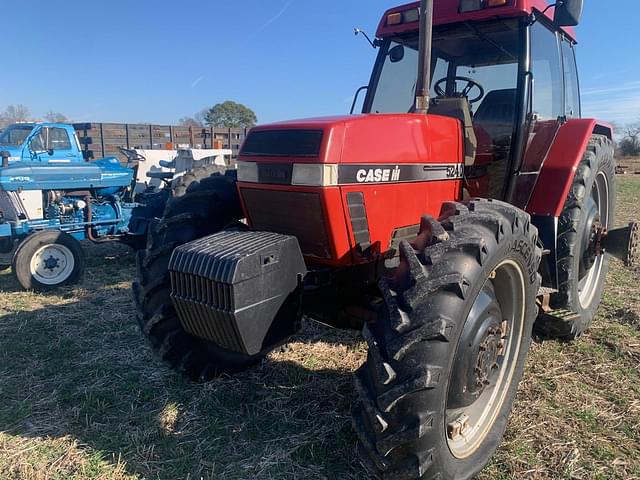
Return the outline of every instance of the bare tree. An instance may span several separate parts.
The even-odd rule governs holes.
[[[640,123],[630,124],[624,127],[622,131],[622,138],[618,144],[618,150],[622,156],[640,156]]]
[[[68,117],[61,113],[53,111],[49,111],[44,117],[45,120],[50,123],[69,123],[69,121]]]
[[[31,116],[29,109],[25,106],[20,104],[8,105],[4,112],[0,113],[0,123],[4,126],[15,123],[20,122],[24,122],[29,120]]]
[[[206,108],[205,109],[200,111],[193,116],[197,123],[198,121],[199,126],[204,127],[205,123],[207,123],[207,112],[208,114],[210,109]]]
[[[184,117],[179,120],[178,124],[181,126],[190,127],[194,127],[194,128],[203,126],[202,122],[198,121],[196,118],[190,117]]]

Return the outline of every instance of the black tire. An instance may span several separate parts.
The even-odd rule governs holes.
[[[579,338],[591,325],[601,301],[609,268],[609,258],[605,255],[599,259],[589,272],[593,271],[594,281],[588,283],[593,286],[587,289],[589,293],[581,293],[580,286],[585,274],[581,270],[581,260],[585,252],[584,246],[588,244],[589,201],[594,190],[603,178],[607,183],[608,189],[605,194],[608,206],[608,218],[601,221],[608,228],[613,228],[615,217],[616,187],[614,149],[611,140],[601,135],[594,135],[590,141],[588,147],[576,172],[572,187],[559,220],[557,248],[559,291],[551,296],[550,306],[559,312],[554,317],[554,313],[542,315],[536,325],[536,329],[544,336],[569,341]]]
[[[353,424],[359,439],[358,450],[363,464],[374,479],[470,479],[484,467],[497,448],[503,436],[530,345],[532,327],[537,314],[536,295],[540,284],[539,265],[542,250],[537,246],[537,231],[526,213],[502,202],[474,200],[467,204],[445,204],[440,222],[425,219],[427,235],[421,247],[404,242],[401,246],[401,263],[389,279],[383,279],[380,286],[386,306],[380,321],[365,328],[364,335],[369,347],[367,361],[356,373],[355,381],[359,400],[353,411]],[[481,292],[493,287],[492,272],[499,271],[501,265],[508,265],[520,278],[520,302],[514,302],[511,309],[519,308],[519,326],[509,339],[508,355],[510,359],[508,381],[503,389],[494,388],[502,399],[484,436],[472,454],[465,458],[455,456],[447,435],[448,410],[454,385],[460,385],[459,361],[470,351],[459,338],[467,331],[467,319]]]
[[[216,174],[226,176],[235,175],[235,170],[229,170],[225,167],[213,164],[214,165],[208,165],[189,171],[172,182],[171,191],[171,195],[174,199],[185,195],[191,186],[203,179]]]
[[[73,237],[63,232],[52,230],[33,233],[20,243],[14,255],[12,266],[14,275],[21,286],[27,290],[46,291],[77,282],[84,270],[85,260],[84,254],[81,244]],[[40,255],[49,255],[40,262],[33,257]],[[41,262],[49,262],[49,265],[45,265]]]
[[[137,276],[133,288],[139,326],[155,351],[169,366],[195,380],[208,380],[222,374],[238,372],[260,361],[263,356],[249,356],[225,350],[210,342],[191,335],[184,330],[170,298],[170,281],[168,265],[173,250],[178,246],[217,232],[235,224],[242,216],[242,210],[233,174],[227,175],[214,174],[203,178],[200,172],[194,172],[191,183],[182,182],[183,194],[174,196],[168,203],[163,218],[150,232],[146,250],[137,253]]]

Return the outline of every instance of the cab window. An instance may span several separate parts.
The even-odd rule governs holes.
[[[71,150],[71,145],[68,133],[65,129],[61,128],[53,127],[55,128],[49,128],[49,143],[48,147],[52,150]]]
[[[30,150],[34,152],[42,152],[46,150],[46,128],[41,128],[32,138],[30,141]]]
[[[565,85],[565,116],[568,118],[581,118],[581,111],[578,74],[575,56],[575,51],[569,40],[562,40],[562,50]]]
[[[531,35],[531,50],[533,81],[533,112],[539,120],[554,120],[564,116],[564,108],[562,95],[563,89],[563,76],[559,45],[557,35],[546,27],[542,22],[538,21],[532,26]]]

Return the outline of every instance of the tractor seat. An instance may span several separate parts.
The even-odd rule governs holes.
[[[475,161],[477,149],[477,138],[474,130],[470,106],[466,97],[447,97],[445,98],[433,98],[428,112],[431,114],[455,118],[461,121],[463,126],[465,166],[473,166]]]
[[[502,138],[506,136],[510,137],[512,133],[515,118],[517,91],[516,89],[504,89],[502,90],[495,90],[488,93],[483,100],[474,116],[474,123],[482,126],[494,143]]]
[[[153,172],[149,172],[145,175],[149,178],[161,180],[169,180],[173,178],[174,177],[174,173],[170,172],[157,171]]]

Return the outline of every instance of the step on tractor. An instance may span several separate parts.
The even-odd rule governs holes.
[[[372,43],[379,50],[361,114],[286,122],[256,127],[248,134],[239,157],[237,178],[216,176],[192,182],[183,197],[169,201],[162,220],[150,231],[146,250],[137,255],[137,278],[133,286],[139,325],[155,350],[172,367],[199,381],[248,369],[299,330],[303,316],[340,328],[361,328],[368,347],[366,363],[356,372],[353,417],[360,460],[373,479],[469,479],[481,470],[498,447],[505,430],[535,328],[544,335],[569,341],[578,337],[590,326],[600,302],[611,256],[632,264],[638,260],[638,226],[614,229],[616,186],[612,126],[581,116],[574,28],[582,15],[582,0],[563,0],[552,6],[543,0],[424,0],[386,11]]]
[[[117,158],[111,157],[89,162],[85,161],[74,127],[67,124],[24,123],[8,126],[0,135],[0,155],[2,162],[0,169],[0,271],[12,267],[13,273],[20,285],[27,290],[47,290],[77,281],[83,272],[84,255],[80,240],[88,240],[98,243],[120,241],[138,249],[145,247],[149,225],[162,216],[169,197],[185,194],[185,182],[217,172],[221,169],[216,165],[205,165],[172,182],[174,173],[165,171],[150,172],[149,176],[165,183],[165,187],[152,189],[136,188],[138,166],[146,159],[133,150],[122,150],[128,159],[127,167],[122,166]],[[165,162],[166,167],[172,167],[171,162]]]

